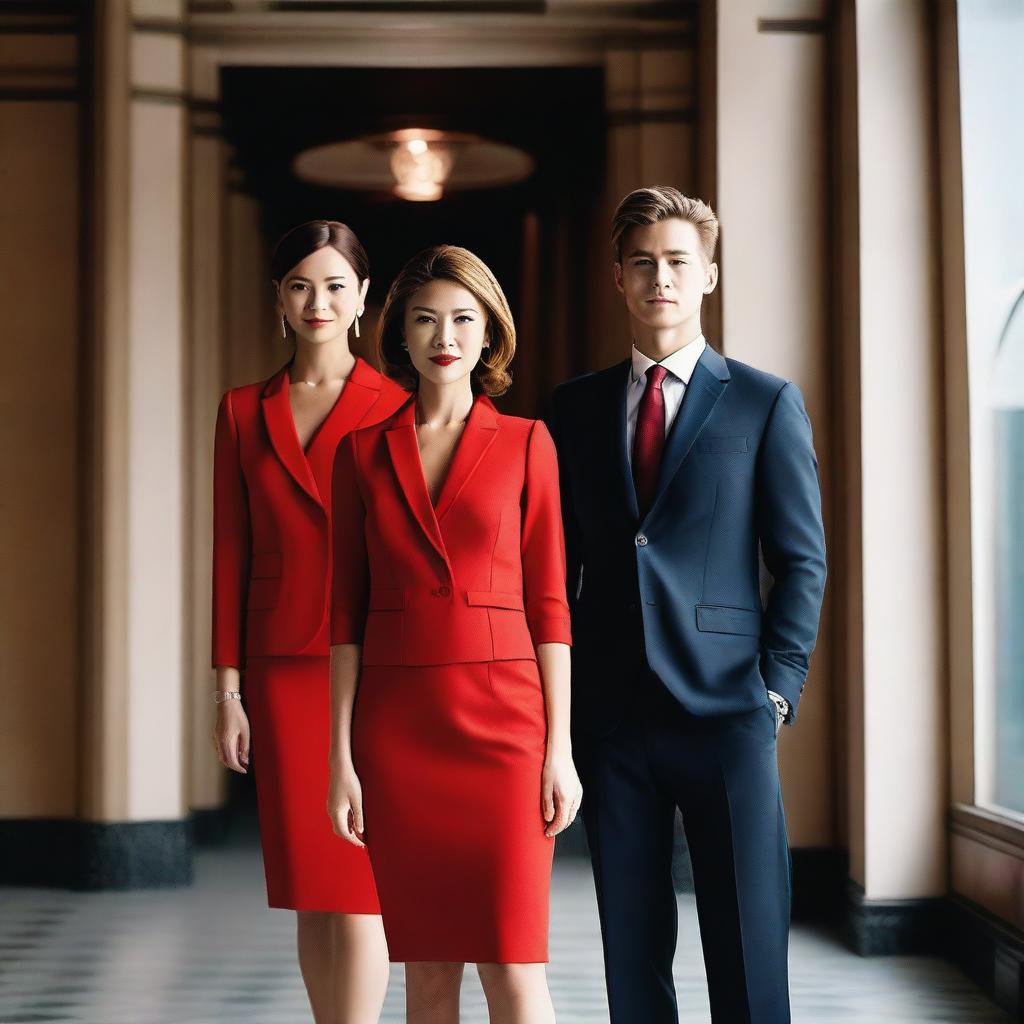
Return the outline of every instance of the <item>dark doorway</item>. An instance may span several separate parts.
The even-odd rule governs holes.
[[[260,200],[267,245],[296,223],[319,217],[343,220],[362,238],[371,258],[370,306],[380,306],[391,281],[407,258],[426,246],[444,242],[471,248],[491,267],[506,292],[516,318],[520,341],[512,390],[500,403],[506,412],[538,415],[553,384],[582,369],[589,320],[585,303],[587,259],[594,245],[605,246],[604,233],[593,230],[604,184],[605,126],[603,71],[596,68],[472,68],[444,69],[229,67],[222,69],[222,107],[225,139],[232,145],[244,190]],[[511,187],[450,193],[437,202],[409,203],[386,193],[353,192],[313,186],[298,180],[291,171],[292,159],[307,147],[408,127],[434,128],[471,133],[525,149],[536,161],[536,172],[526,181]]]

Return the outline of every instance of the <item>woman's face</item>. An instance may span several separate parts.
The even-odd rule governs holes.
[[[473,293],[453,281],[440,279],[428,283],[413,293],[407,300],[403,324],[404,345],[408,350],[412,364],[421,377],[439,385],[452,384],[470,375],[480,359],[482,351],[488,347],[486,311]]]
[[[284,316],[298,337],[313,345],[321,345],[345,337],[357,313],[363,310],[369,279],[364,280],[360,286],[354,270],[345,258],[331,246],[325,246],[306,257],[288,272],[278,284],[278,314]]]

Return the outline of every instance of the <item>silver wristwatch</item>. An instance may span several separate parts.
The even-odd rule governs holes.
[[[790,705],[787,699],[776,693],[769,690],[768,695],[776,707],[777,716],[776,731],[776,736],[780,728],[790,714]]]

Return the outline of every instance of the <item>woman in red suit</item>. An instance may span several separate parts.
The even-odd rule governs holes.
[[[505,391],[516,337],[507,302],[491,272],[467,250],[445,245],[423,252],[407,264],[388,293],[379,340],[385,372],[417,392],[391,419],[353,433],[339,446],[334,475],[334,589],[331,666],[334,709],[329,810],[337,832],[362,847],[363,829],[374,869],[391,960],[406,962],[408,1024],[457,1022],[463,963],[476,962],[493,1020],[540,1024],[555,1020],[545,977],[552,840],[574,817],[582,795],[569,744],[569,616],[565,592],[565,560],[554,447],[543,423],[499,414],[487,396]]]
[[[213,658],[217,673],[218,718],[214,740],[220,761],[233,771],[246,772],[251,727],[261,835],[269,905],[297,910],[298,958],[317,1024],[377,1022],[387,984],[388,962],[371,868],[366,853],[338,840],[324,816],[330,729],[329,626],[331,475],[337,443],[353,429],[388,417],[408,394],[349,351],[348,331],[354,324],[357,337],[368,284],[366,252],[350,229],[335,221],[313,221],[296,228],[279,241],[271,265],[284,338],[292,331],[296,348],[292,360],[266,382],[231,389],[221,401],[216,428],[214,498]],[[240,677],[244,673],[245,711],[240,702]]]

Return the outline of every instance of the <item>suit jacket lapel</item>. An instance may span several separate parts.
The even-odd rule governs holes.
[[[596,446],[596,458],[604,461],[611,479],[611,493],[619,499],[632,521],[639,522],[639,510],[631,468],[626,445],[626,401],[632,362],[628,359],[602,372],[606,374],[606,390],[598,404],[598,428],[595,432]]]
[[[278,458],[295,481],[313,500],[322,506],[321,498],[311,468],[301,447],[294,423],[289,401],[287,365],[268,381],[262,393],[261,404],[264,420],[271,444]]]
[[[424,477],[415,428],[415,399],[411,398],[395,415],[395,425],[387,430],[385,436],[390,456],[400,489],[415,519],[429,540],[447,564],[448,556],[434,510],[431,504]]]
[[[657,488],[647,516],[653,512],[671,480],[688,454],[724,391],[730,376],[725,360],[708,345],[697,364],[686,389],[683,402],[670,429],[663,452]]]
[[[475,399],[462,435],[458,443],[437,501],[435,516],[439,523],[457,499],[498,433],[498,415],[493,405],[487,397],[479,396]]]

